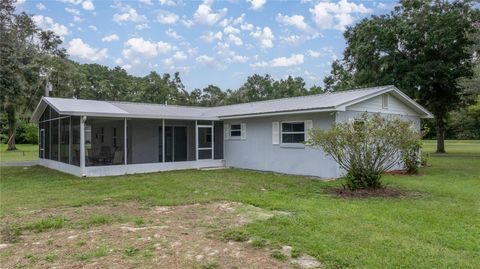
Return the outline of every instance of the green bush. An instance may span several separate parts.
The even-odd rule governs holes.
[[[421,147],[418,145],[413,145],[409,148],[408,148],[402,152],[402,156],[403,164],[405,169],[408,174],[417,174],[421,163],[420,150]]]
[[[363,113],[361,116],[351,121],[337,123],[329,130],[325,130],[313,128],[309,130],[309,140],[305,143],[323,149],[325,153],[333,158],[347,173],[345,177],[346,185],[350,190],[373,188],[378,188],[382,187],[381,176],[384,172],[391,169],[403,161],[404,152],[410,152],[409,150],[420,143],[422,134],[411,127],[412,123],[401,119],[397,117],[383,117],[377,113],[373,114]]]
[[[18,127],[17,130],[17,140],[16,138],[17,143],[22,144],[37,144],[38,142],[38,128],[36,124],[30,123],[24,123]]]

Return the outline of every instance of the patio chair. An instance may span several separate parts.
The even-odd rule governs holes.
[[[114,156],[112,164],[121,164],[123,163],[123,159],[124,155],[122,150],[116,150],[114,154]]]

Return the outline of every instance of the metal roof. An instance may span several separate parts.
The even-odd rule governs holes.
[[[299,113],[321,111],[345,111],[347,105],[351,105],[387,92],[394,95],[415,111],[422,117],[430,118],[433,115],[424,108],[404,94],[394,86],[382,86],[370,88],[358,89],[346,91],[280,99],[214,107],[179,106],[174,105],[152,104],[128,102],[104,101],[72,99],[48,97],[43,97],[32,115],[32,121],[37,122],[48,104],[60,114],[66,115],[110,117],[177,119],[215,120],[222,119],[272,115],[279,114]]]

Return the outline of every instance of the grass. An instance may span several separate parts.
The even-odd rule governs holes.
[[[328,268],[476,268],[480,262],[480,201],[479,197],[480,183],[480,141],[447,141],[446,149],[451,154],[441,155],[432,154],[429,160],[432,166],[420,170],[421,176],[384,176],[384,183],[416,194],[408,197],[390,199],[380,198],[358,199],[345,199],[333,197],[325,193],[324,188],[341,185],[341,181],[324,182],[309,178],[231,169],[203,171],[193,170],[93,179],[83,179],[40,167],[2,167],[0,185],[0,216],[15,216],[20,208],[27,210],[65,206],[76,206],[135,200],[148,205],[171,205],[228,200],[250,204],[267,209],[292,212],[289,216],[276,216],[270,219],[256,222],[229,233],[230,238],[263,238],[273,245],[289,245],[300,252],[314,256]],[[432,153],[434,148],[431,142],[427,140],[425,150]],[[124,255],[136,255],[136,251],[132,248],[125,250]]]
[[[0,162],[11,162],[30,161],[37,160],[38,158],[38,145],[30,144],[17,144],[17,150],[15,151],[7,151],[7,145],[2,143],[0,143]]]

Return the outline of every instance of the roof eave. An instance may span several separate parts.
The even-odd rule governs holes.
[[[270,116],[283,115],[296,114],[309,113],[322,112],[326,112],[343,111],[339,108],[335,108],[332,106],[333,107],[317,108],[310,109],[292,110],[287,110],[274,112],[256,113],[252,113],[236,115],[227,115],[219,116],[219,119],[239,119],[244,118],[263,117]]]

